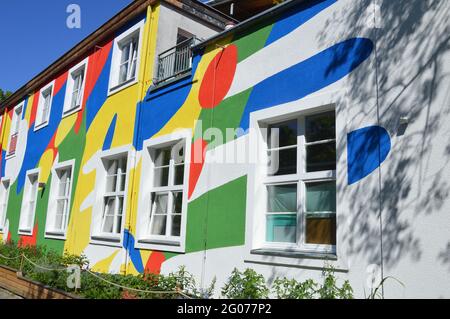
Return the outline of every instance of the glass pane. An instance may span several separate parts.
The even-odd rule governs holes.
[[[113,232],[114,216],[105,216],[104,220],[104,224],[102,232],[103,231],[105,233],[111,233]]]
[[[63,215],[61,215],[57,214],[55,217],[55,223],[54,230],[58,231],[62,231],[63,229]]]
[[[129,42],[124,45],[123,46],[121,50],[122,50],[121,61],[122,64],[130,59],[130,50],[131,42]]]
[[[336,217],[330,218],[315,218],[307,217],[306,220],[306,243],[313,244],[319,244],[336,245]]]
[[[117,179],[117,175],[113,175],[111,176],[107,176],[106,181],[106,192],[115,192],[116,190]]]
[[[306,168],[307,172],[321,171],[326,170],[336,170],[336,142],[333,141],[328,143],[315,145],[310,145],[306,147],[307,159],[307,163]]]
[[[285,214],[281,215],[267,215],[266,224],[266,242],[282,242],[295,243],[296,239],[297,219],[295,214]]]
[[[184,141],[180,142],[179,142],[172,147],[172,152],[171,156],[175,163],[176,164],[184,163],[184,149],[185,145]]]
[[[268,143],[269,149],[280,147],[288,146],[297,144],[297,140],[298,130],[297,119],[285,122],[271,125],[269,125],[268,130]]]
[[[168,201],[168,194],[157,194],[156,193],[154,202],[153,204],[155,205],[154,212],[156,214],[165,214],[167,213]]]
[[[297,212],[297,184],[290,184],[288,185],[273,185],[267,187],[268,193],[268,203],[267,201],[268,212]]]
[[[268,171],[268,175],[273,175],[277,176],[281,175],[296,174],[297,172],[297,148],[293,148],[274,151],[269,151],[268,154],[269,158]]]
[[[165,166],[169,165],[169,164],[171,157],[171,149],[169,146],[168,148],[158,149],[156,151],[156,156],[155,165],[156,167]]]
[[[153,221],[151,232],[152,235],[165,235],[166,229],[166,220],[167,216],[165,215],[154,215],[153,218],[152,223]]]
[[[306,184],[306,212],[336,212],[336,184],[335,180],[330,182],[326,182],[314,183]]]
[[[156,168],[154,169],[154,173],[155,177],[154,178],[154,185],[155,187],[159,187],[168,186],[169,167],[163,167],[161,168]]]
[[[126,173],[122,173],[121,175],[120,173],[120,182],[119,189],[120,191],[124,191],[125,189],[126,177]]]
[[[305,121],[306,129],[306,142],[311,142],[329,139],[335,139],[335,111],[325,113],[311,116],[307,116]]]
[[[107,169],[107,173],[108,175],[112,175],[117,174],[118,168],[118,160],[109,160],[108,162]]]
[[[180,236],[181,220],[181,215],[177,214],[172,216],[172,224],[171,235],[174,236]]]
[[[173,195],[173,213],[180,214],[181,214],[182,210],[182,192],[174,192]]]
[[[129,64],[127,63],[125,63],[120,66],[119,77],[119,84],[125,82],[127,80],[128,66]]]
[[[183,185],[184,179],[184,164],[178,164],[180,165],[176,165],[175,168],[174,185]]]

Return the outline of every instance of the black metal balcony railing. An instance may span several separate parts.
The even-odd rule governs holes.
[[[184,41],[169,49],[161,53],[158,57],[158,61],[157,76],[154,82],[157,84],[175,78],[180,75],[187,72],[191,69],[192,65],[192,46],[196,44],[197,39],[194,37]]]

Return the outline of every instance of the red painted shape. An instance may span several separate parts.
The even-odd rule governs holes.
[[[88,65],[85,88],[82,105],[82,110],[78,114],[77,119],[75,125],[75,133],[78,133],[82,122],[85,107],[87,100],[90,96],[101,73],[106,63],[110,53],[112,46],[112,41],[110,41],[101,48],[100,48],[91,55],[89,56]]]
[[[153,251],[150,256],[146,264],[144,272],[146,274],[159,274],[160,272],[162,263],[165,261],[165,257],[163,253],[157,251]]]
[[[230,45],[218,53],[210,63],[206,71],[202,81],[199,93],[199,101],[202,108],[210,109],[216,107],[226,96],[231,86],[236,71],[238,55],[238,50],[236,45]]]
[[[192,145],[191,152],[191,158],[190,169],[188,198],[190,198],[195,188],[197,183],[204,164],[206,149],[208,145],[207,141],[200,138],[195,141]]]
[[[29,129],[34,122],[35,122],[37,111],[38,104],[40,95],[40,91],[34,93],[34,97],[31,111],[29,125]]]
[[[53,92],[53,96],[54,96],[59,92],[66,82],[67,80],[68,75],[68,71],[62,74],[55,80],[55,84]]]
[[[7,243],[10,243],[11,241],[11,232],[8,232],[7,239]]]
[[[38,223],[36,223],[33,230],[32,235],[28,236],[27,235],[23,235],[19,236],[18,246],[20,247],[35,246],[36,246],[37,240],[38,227]]]

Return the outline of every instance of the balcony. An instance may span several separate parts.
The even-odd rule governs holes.
[[[157,76],[154,80],[154,85],[158,86],[162,84],[176,79],[184,74],[188,73],[192,67],[192,47],[198,42],[197,38],[193,37],[184,41],[169,49],[159,54],[158,59]]]

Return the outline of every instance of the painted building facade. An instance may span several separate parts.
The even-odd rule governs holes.
[[[332,265],[341,279],[349,279],[358,297],[368,295],[372,278],[394,276],[405,285],[387,281],[384,286],[385,297],[450,297],[450,225],[448,128],[450,68],[449,25],[450,4],[446,1],[358,0],[289,1],[240,24],[195,1],[136,1],[115,18],[116,27],[101,27],[103,35],[61,58],[61,65],[55,64],[7,100],[2,116],[1,139],[0,241],[12,240],[21,245],[44,245],[61,253],[85,254],[95,271],[134,274],[146,272],[170,272],[183,265],[206,287],[216,276],[219,287],[234,268],[253,268],[270,280],[278,276],[319,279],[325,265]]]

